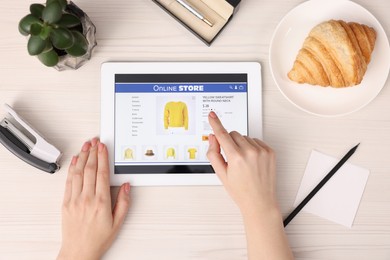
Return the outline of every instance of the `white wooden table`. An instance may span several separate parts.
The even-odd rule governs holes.
[[[42,173],[17,159],[4,148],[0,146],[0,259],[55,259],[61,240],[61,205],[67,169],[71,156],[77,153],[84,141],[99,134],[100,112],[100,64],[106,61],[260,61],[263,69],[264,138],[277,152],[278,196],[283,214],[290,212],[311,150],[316,149],[338,157],[353,144],[361,142],[358,152],[351,158],[351,162],[372,170],[352,230],[303,212],[287,228],[288,237],[296,259],[370,259],[381,260],[390,259],[390,85],[389,81],[376,99],[365,108],[348,116],[333,118],[322,118],[310,115],[294,107],[283,97],[273,82],[268,61],[269,47],[273,31],[282,17],[302,0],[243,0],[237,14],[211,47],[207,47],[149,0],[94,0],[80,0],[76,3],[86,11],[97,27],[98,45],[90,62],[76,71],[59,72],[45,67],[27,54],[25,38],[18,33],[17,26],[20,18],[27,14],[31,0],[1,0],[0,5],[0,103],[8,103],[64,152],[61,171],[53,175]],[[104,259],[166,259],[170,260],[197,259],[212,259],[231,260],[246,259],[246,242],[240,214],[222,187],[137,187],[132,190],[133,205],[118,238]],[[376,16],[389,36],[390,29],[390,0],[355,0]]]

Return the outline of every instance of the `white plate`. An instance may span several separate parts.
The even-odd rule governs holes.
[[[288,100],[301,109],[312,114],[323,116],[337,116],[349,114],[360,109],[369,103],[376,97],[383,87],[388,77],[390,66],[390,51],[388,39],[381,25],[373,15],[361,6],[353,2],[346,0],[312,0],[303,3],[291,10],[282,20],[277,27],[272,39],[270,47],[270,63],[272,75],[279,89]],[[361,84],[356,86],[339,89],[328,87],[313,86],[306,84],[299,84],[292,81],[287,77],[287,73],[291,70],[297,54],[311,29],[319,23],[331,19],[341,19],[348,22],[352,21],[368,25],[376,30],[377,34],[377,38],[371,60],[365,75]]]

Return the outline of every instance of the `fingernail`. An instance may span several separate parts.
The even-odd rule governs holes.
[[[72,165],[75,165],[77,162],[78,157],[77,156],[73,156],[71,162]]]
[[[209,141],[209,144],[212,144],[214,140],[214,136],[215,137],[213,134],[209,134],[209,139],[208,137]]]
[[[92,139],[91,142],[92,147],[95,147],[98,142],[98,140],[96,137]]]
[[[128,194],[130,193],[130,183],[125,183],[124,185],[125,193]]]
[[[83,153],[84,152],[86,152],[90,149],[91,143],[89,142],[85,142],[82,148]]]
[[[213,111],[212,110],[209,114],[210,117],[213,118],[217,118],[217,116],[215,112]]]
[[[105,147],[103,143],[99,143],[98,146],[98,152],[102,152]]]

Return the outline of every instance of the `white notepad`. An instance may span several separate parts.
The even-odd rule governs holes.
[[[310,201],[306,205],[303,210],[347,227],[351,228],[361,200],[369,174],[369,170],[360,167],[347,162],[338,170],[335,174]],[[296,207],[313,189],[334,166],[338,163],[339,159],[323,154],[317,151],[313,150],[310,157],[294,204]]]

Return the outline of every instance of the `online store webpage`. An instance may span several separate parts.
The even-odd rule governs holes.
[[[209,144],[208,137],[212,130],[208,122],[208,113],[213,110],[218,116],[228,131],[236,130],[244,135],[248,135],[247,74],[116,74],[115,79],[115,174],[137,173],[213,173],[212,168],[206,156]]]

